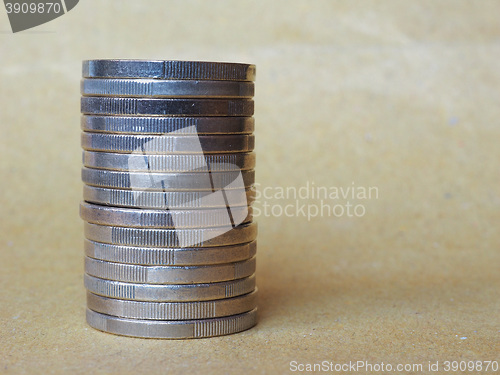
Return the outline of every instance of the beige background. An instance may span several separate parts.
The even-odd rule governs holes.
[[[500,217],[500,100],[500,1],[481,0],[417,1],[117,1],[85,0],[65,16],[30,31],[12,35],[5,11],[0,8],[0,173],[1,177],[0,254],[0,373],[76,372],[123,373],[288,373],[292,359],[302,363],[364,361],[372,363],[424,363],[449,360],[500,360],[500,263],[498,222]],[[377,186],[379,198],[359,202],[367,209],[364,217],[259,217],[258,275],[260,320],[256,328],[237,335],[193,341],[161,341],[124,338],[92,330],[84,322],[82,224],[77,211],[81,197],[79,127],[79,84],[82,58],[194,59],[250,62],[257,64],[256,125],[259,182],[262,187],[300,187],[313,182],[318,186]],[[293,201],[270,200],[268,204],[285,204]],[[346,204],[342,198],[329,204]],[[301,203],[318,204],[312,198]]]

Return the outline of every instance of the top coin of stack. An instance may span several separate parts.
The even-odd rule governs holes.
[[[256,325],[255,261],[257,228],[252,219],[252,209],[255,159],[253,105],[255,66],[248,64],[178,61],[111,60],[91,60],[83,62],[81,93],[84,200],[80,207],[80,214],[85,223],[85,285],[87,289],[87,322],[98,330],[129,336],[153,338],[197,338],[223,335],[242,331]]]

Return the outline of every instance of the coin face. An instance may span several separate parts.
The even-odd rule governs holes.
[[[106,332],[133,337],[178,339],[210,337],[236,333],[250,328],[257,323],[256,278],[257,224],[253,222],[253,210],[256,157],[254,151],[254,92],[255,66],[251,64],[216,62],[161,60],[88,60],[83,62],[81,83],[81,129],[83,200],[80,206],[80,216],[84,220],[85,286],[87,290],[87,321],[90,326]]]

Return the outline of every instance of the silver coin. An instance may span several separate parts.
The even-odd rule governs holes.
[[[254,117],[188,117],[128,116],[107,116],[81,115],[81,127],[82,131],[97,132],[139,134],[143,135],[148,134],[163,134],[174,132],[178,135],[185,134],[195,135],[202,134],[251,134],[254,130]]]
[[[191,209],[227,207],[227,202],[230,202],[231,207],[246,206],[252,204],[255,199],[256,194],[254,189],[250,188],[246,190],[236,189],[228,189],[224,191],[225,199],[218,199],[219,195],[213,194],[212,191],[187,191],[182,192],[176,191],[172,192],[164,191],[137,191],[105,188],[83,185],[83,199],[88,202],[111,206],[137,208],[166,209]]]
[[[164,99],[141,98],[99,97],[89,97],[81,97],[81,113],[86,114],[130,115],[151,115],[174,116],[252,116],[254,111],[254,101],[245,99]]]
[[[254,96],[254,84],[251,82],[195,80],[169,80],[147,79],[104,79],[93,78],[91,79],[81,79],[81,95],[98,96],[149,97],[182,98],[250,98]]]
[[[114,134],[81,132],[81,145],[84,150],[95,151],[101,151],[123,153],[133,153],[144,158],[150,154],[190,154],[197,153],[199,154],[214,153],[246,152],[254,150],[255,140],[254,135],[208,135],[202,136],[192,135],[175,135],[171,134],[161,135],[136,135]]]
[[[174,266],[209,265],[229,263],[237,262],[252,258],[256,255],[257,247],[256,241],[235,245],[214,247],[172,248],[136,247],[118,245],[96,242],[84,239],[84,251],[86,256],[92,258],[111,262],[115,262],[128,264],[151,265]]]
[[[257,296],[258,290],[257,289],[247,294],[231,298],[208,301],[192,302],[146,302],[114,299],[100,296],[87,292],[87,307],[91,310],[103,314],[132,319],[159,320],[179,320],[202,319],[214,318],[239,314],[252,310],[257,307]]]
[[[252,207],[243,206],[226,208],[216,208],[189,210],[155,210],[145,209],[123,208],[98,205],[86,202],[81,202],[80,207],[80,217],[87,222],[95,224],[113,226],[120,226],[140,228],[188,229],[189,228],[204,228],[225,226],[232,225],[231,219],[236,220],[239,224],[251,222],[253,217]]]
[[[219,80],[252,81],[255,79],[255,65],[239,63],[231,63],[196,61],[141,60],[110,60],[91,60],[83,61],[82,68],[82,76],[88,78],[145,78],[193,80]]]
[[[243,170],[254,169],[256,158],[254,152],[240,153],[208,154],[204,155],[196,154],[167,154],[163,155],[145,154],[138,154],[134,153],[130,154],[88,151],[83,151],[82,158],[84,166],[91,168],[124,171],[176,172],[193,170],[193,164],[196,168],[204,163],[208,166],[205,170],[215,172],[220,171]]]
[[[232,226],[211,228],[179,229],[154,229],[132,228],[112,226],[106,226],[88,223],[84,223],[84,231],[86,238],[93,241],[118,245],[153,247],[203,247],[222,246],[240,244],[250,242],[255,240],[257,235],[257,223],[252,223],[246,224],[233,228]]]
[[[141,190],[162,191],[211,191],[249,188],[255,183],[255,175],[254,170],[242,171],[231,171],[204,173],[186,173],[180,172],[176,173],[142,172],[127,172],[103,170],[83,167],[81,176],[84,183],[93,186],[122,189],[133,189],[138,196]]]
[[[256,262],[254,258],[235,263],[217,265],[201,266],[149,266],[125,264],[104,261],[86,257],[85,260],[85,272],[89,275],[103,279],[133,283],[156,284],[164,285],[169,284],[187,284],[210,283],[240,279],[250,276],[255,273]]]
[[[213,283],[171,285],[141,284],[107,280],[98,278],[85,274],[84,279],[85,286],[89,292],[102,296],[119,299],[140,301],[159,302],[186,302],[214,300],[228,298],[246,294],[252,292],[255,288],[255,275],[242,279]]]
[[[237,333],[251,328],[257,324],[257,309],[252,310],[241,314],[224,317],[209,319],[168,321],[162,321],[140,320],[121,318],[102,314],[87,309],[87,321],[90,326],[96,329],[106,332],[125,336],[146,338],[180,339],[213,337]]]

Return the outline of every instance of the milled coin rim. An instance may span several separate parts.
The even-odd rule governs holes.
[[[257,240],[245,243],[233,245],[208,247],[174,248],[138,247],[103,243],[84,239],[84,252],[86,256],[103,261],[151,266],[185,266],[212,265],[237,262],[254,257],[257,252]]]
[[[213,117],[170,117],[148,116],[116,116],[94,115],[81,115],[81,130],[89,132],[114,133],[121,134],[136,134],[140,135],[151,134],[163,135],[174,132],[176,135],[217,134],[252,134],[255,127],[255,119],[250,116],[239,116],[229,117],[225,116]]]
[[[89,223],[108,226],[115,226],[141,228],[174,229],[207,228],[231,225],[231,219],[230,215],[238,217],[244,217],[240,224],[248,223],[252,221],[253,217],[253,210],[251,206],[237,206],[229,208],[225,207],[218,208],[184,209],[159,209],[127,208],[107,206],[82,201],[80,204],[80,217]]]
[[[88,78],[145,78],[168,79],[226,80],[245,81],[251,81],[255,80],[255,76],[256,68],[254,64],[222,62],[198,61],[160,60],[115,59],[95,59],[82,61],[82,76]]]
[[[133,172],[142,172],[146,171],[153,172],[177,172],[192,171],[209,172],[247,170],[254,169],[256,164],[256,156],[255,152],[247,152],[237,153],[233,152],[212,154],[142,154],[131,154],[102,151],[82,151],[82,157],[83,165],[89,168]],[[206,163],[207,167],[203,170],[192,170],[193,165]]]
[[[228,298],[237,296],[249,293],[255,289],[255,274],[245,278],[227,281],[211,283],[183,284],[168,284],[164,285],[154,284],[127,283],[125,282],[101,279],[84,273],[84,284],[87,290],[95,294],[107,297],[125,300],[129,300],[151,302],[189,302],[213,300]]]
[[[81,146],[83,150],[88,151],[129,154],[134,152],[144,157],[149,154],[154,155],[193,155],[216,154],[246,153],[253,151],[255,144],[255,136],[252,134],[232,135],[234,134],[220,135],[179,135],[175,134],[153,135],[142,135],[116,134],[81,132]]]
[[[144,98],[120,97],[90,96],[83,96],[80,101],[82,114],[113,115],[124,115],[151,116],[155,115],[160,116],[251,116],[254,114],[254,102],[250,99],[198,99]]]
[[[160,191],[212,191],[221,189],[228,190],[228,189],[241,190],[240,186],[233,188],[228,186],[240,172],[236,171],[210,172],[210,176],[212,180],[205,178],[204,173],[190,172],[164,173],[158,172],[126,172],[97,169],[82,167],[82,183],[92,186],[121,189],[132,189],[138,193],[143,190]],[[245,190],[255,184],[255,170],[243,170],[241,173]],[[156,181],[163,181],[163,186],[150,186],[152,177]],[[212,186],[211,182],[215,178],[223,182],[223,186]],[[131,176],[133,179],[135,186],[131,186]],[[231,181],[224,180],[228,179]]]
[[[182,266],[149,266],[124,264],[99,260],[87,257],[85,257],[85,271],[88,275],[103,279],[122,282],[164,285],[195,284],[220,282],[240,279],[251,276],[256,270],[256,257],[238,262],[214,265]]]
[[[121,245],[148,247],[185,247],[179,242],[178,235],[190,236],[191,247],[207,247],[231,245],[250,242],[255,240],[257,235],[257,224],[253,222],[233,227],[200,228],[188,229],[149,229],[99,225],[86,222],[84,224],[84,233],[86,238],[93,241]],[[211,237],[204,241],[205,236]],[[221,233],[215,237],[210,236]]]
[[[91,310],[102,314],[131,319],[158,320],[177,320],[206,319],[234,315],[253,310],[257,305],[258,288],[255,288],[253,292],[238,296],[224,299],[204,301],[186,302],[155,302],[133,301],[116,299],[100,296],[87,291],[87,307]]]
[[[254,96],[254,82],[232,81],[202,80],[172,80],[117,78],[83,78],[80,82],[80,91],[83,96],[108,96],[131,97],[174,98],[232,98],[249,99]]]
[[[92,186],[85,184],[83,186],[83,199],[88,202],[113,207],[156,209],[164,209],[168,206],[169,209],[189,209],[218,208],[227,207],[227,202],[213,202],[218,200],[205,200],[201,198],[212,193],[212,191],[167,191],[130,190]],[[255,190],[252,186],[244,190],[232,189],[234,190],[225,190],[225,195],[231,203],[231,207],[245,206],[253,204],[256,198],[256,194]],[[246,199],[238,201],[238,198],[243,198],[243,193]],[[141,191],[139,196],[138,191]],[[187,204],[192,202],[192,205]]]
[[[181,339],[196,338],[204,338],[232,334],[244,331],[251,328],[257,324],[257,308],[250,311],[240,314],[217,318],[193,320],[162,321],[140,320],[121,318],[103,314],[87,309],[86,315],[87,323],[94,328],[109,333],[126,336],[145,338]]]

